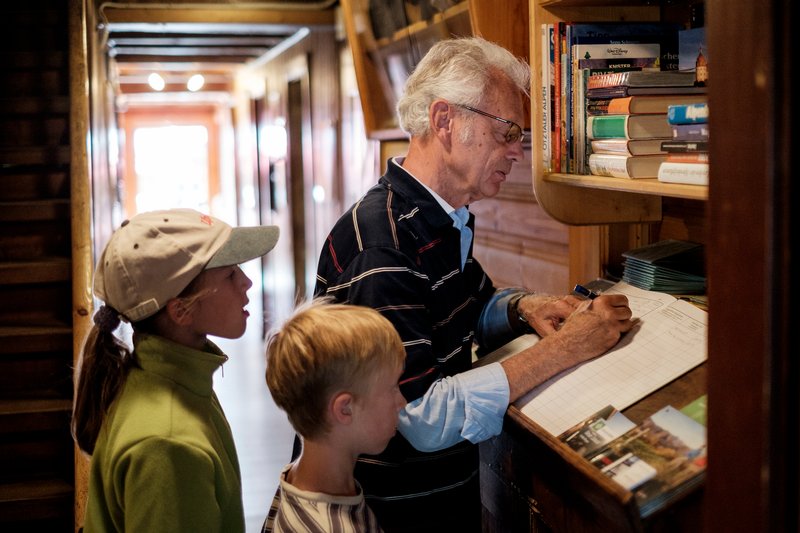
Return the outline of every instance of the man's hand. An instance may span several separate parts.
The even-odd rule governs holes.
[[[619,294],[601,295],[592,300],[582,301],[575,310],[563,323],[558,333],[559,340],[563,350],[570,354],[581,354],[583,360],[587,360],[603,353],[615,345],[619,340],[621,335],[629,330],[634,326],[635,322],[631,320],[632,313],[626,296]]]
[[[541,338],[547,336],[559,330],[563,323],[578,307],[582,300],[570,295],[562,297],[535,295],[529,295],[522,298],[518,304],[518,311],[526,320],[529,325],[534,328]]]
[[[623,334],[631,329],[635,323],[631,320],[632,314],[626,295],[599,295],[595,300],[581,300],[574,297],[554,298],[526,296],[520,303],[524,310],[530,309],[537,330],[543,337],[546,330],[547,336],[529,348],[501,362],[509,382],[509,400],[513,402],[536,386],[565,370],[602,354],[615,345]],[[524,300],[539,298],[538,302]]]

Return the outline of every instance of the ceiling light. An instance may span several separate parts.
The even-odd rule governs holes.
[[[187,85],[187,89],[190,91],[195,92],[199,90],[203,87],[204,83],[204,77],[200,74],[195,74],[188,80]]]
[[[162,91],[165,87],[165,81],[162,76],[154,72],[149,75],[148,79],[148,83],[153,90],[158,91]]]

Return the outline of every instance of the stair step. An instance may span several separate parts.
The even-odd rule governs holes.
[[[74,441],[71,435],[69,425],[69,414],[65,412],[62,416],[61,424],[57,431],[35,431],[28,433],[2,435],[0,442],[0,484],[18,482],[26,479],[56,477],[67,479],[71,476],[74,457]]]
[[[69,146],[28,146],[26,147],[16,147],[10,148],[4,147],[0,147],[0,168],[5,167],[10,167],[18,165],[64,165],[69,164],[71,155]]]
[[[0,484],[0,516],[5,530],[29,530],[36,524],[35,530],[55,530],[72,531],[73,499],[74,489],[72,485],[63,479],[41,479],[16,483]],[[66,527],[71,529],[61,529]]]
[[[71,253],[70,219],[68,218],[55,220],[7,222],[0,223],[0,261],[35,260],[45,257],[69,257]]]
[[[51,97],[61,95],[67,95],[69,91],[69,74],[65,68],[52,68],[46,69],[41,67],[34,70],[0,70],[0,95],[6,97],[24,95],[40,97],[44,96]]]
[[[72,335],[72,328],[66,324],[47,326],[0,326],[0,356],[6,354],[14,354],[61,351],[71,351],[73,342]]]
[[[19,284],[42,283],[64,281],[69,281],[72,275],[70,259],[55,257],[37,261],[24,261],[0,262],[0,283],[5,284]]]
[[[71,305],[72,293],[71,282],[27,285],[8,285],[0,287],[0,324],[7,326],[57,325],[68,323],[71,319]]]
[[[10,52],[5,52],[0,53],[0,63],[7,69],[65,68],[68,64],[68,54],[63,51],[58,51],[44,51]]]
[[[0,435],[5,435],[25,432],[48,431],[59,429],[68,428],[72,409],[72,399],[28,399],[18,400],[0,399]]]
[[[20,222],[43,221],[64,220],[69,221],[70,217],[70,199],[47,199],[45,200],[32,200],[8,202],[0,202],[0,222]]]
[[[53,116],[23,115],[25,116],[14,116],[0,117],[0,145],[11,147],[15,146],[48,145],[67,145],[70,141],[69,119],[67,115]]]
[[[0,114],[5,115],[36,115],[49,114],[68,115],[70,110],[70,100],[68,96],[41,97],[31,96],[25,96],[23,97],[6,97],[0,98]]]
[[[69,172],[68,167],[51,167],[19,166],[0,169],[0,201],[17,201],[58,198],[69,198],[70,193]]]

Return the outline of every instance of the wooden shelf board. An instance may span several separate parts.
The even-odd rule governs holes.
[[[544,175],[544,180],[553,183],[559,183],[577,187],[637,193],[697,200],[708,200],[708,187],[704,186],[681,184],[671,184],[659,182],[656,178],[641,179],[627,179],[588,175],[580,175],[556,173]]]

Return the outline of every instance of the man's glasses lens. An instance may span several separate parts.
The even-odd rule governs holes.
[[[511,144],[515,143],[522,140],[524,138],[524,134],[521,129],[520,126],[515,123],[511,125],[511,126],[506,134],[505,139],[506,143]]]
[[[524,133],[519,125],[509,120],[497,116],[466,105],[456,104],[459,107],[484,116],[511,125],[505,135],[505,142],[509,144],[515,143],[524,139]]]

